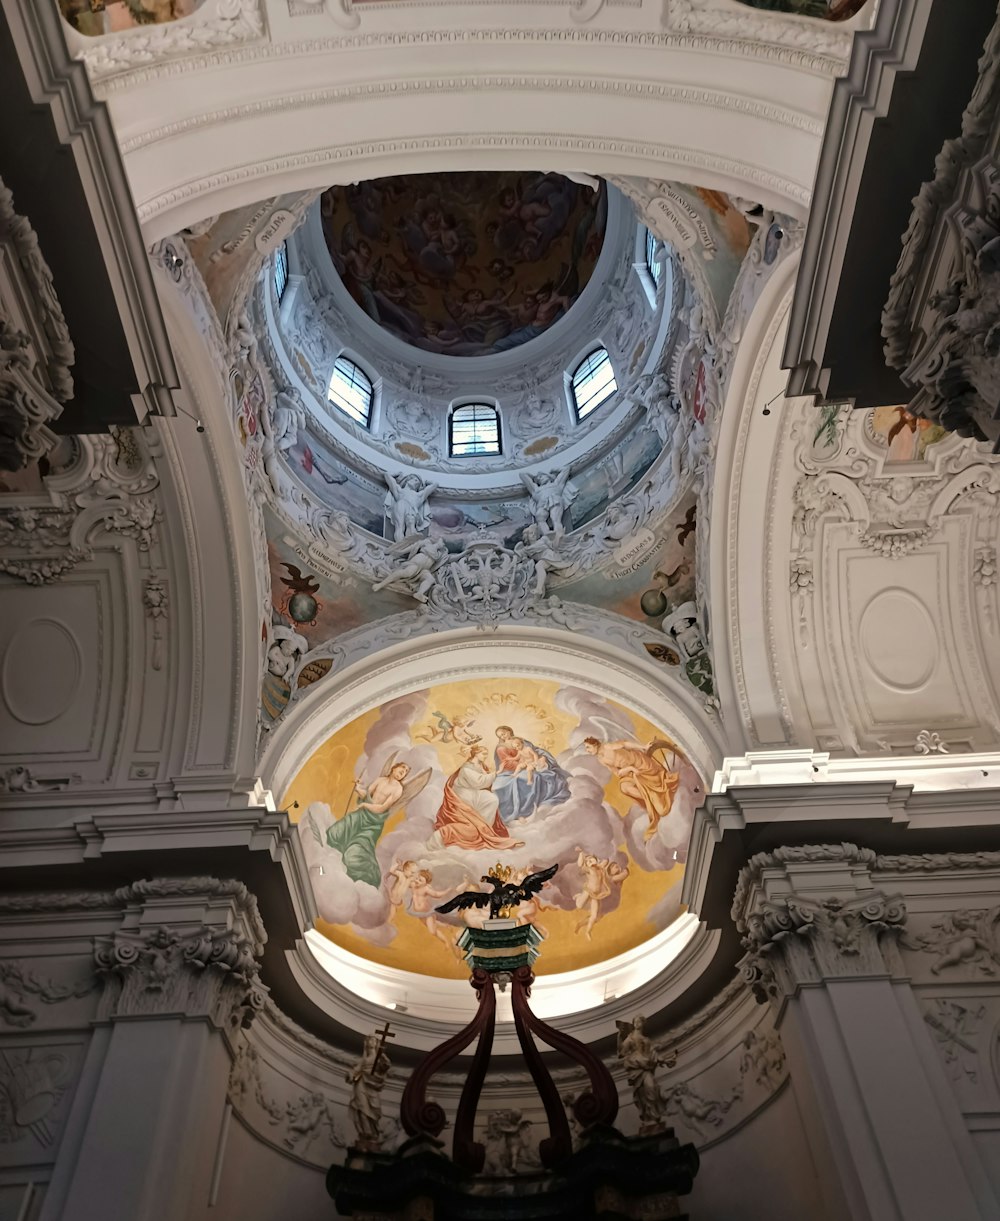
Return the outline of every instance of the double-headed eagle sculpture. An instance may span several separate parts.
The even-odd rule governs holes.
[[[511,873],[510,867],[497,864],[489,873],[482,876],[481,881],[492,886],[492,892],[478,891],[463,891],[435,909],[443,915],[459,909],[489,906],[489,919],[504,918],[510,910],[539,893],[543,885],[553,877],[559,868],[558,863],[528,875],[519,884],[508,881]]]

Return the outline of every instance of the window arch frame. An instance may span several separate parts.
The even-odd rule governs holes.
[[[647,271],[657,293],[663,278],[664,267],[663,263],[665,255],[664,244],[661,239],[654,234],[652,230],[647,227],[646,231],[644,252]]]
[[[287,241],[283,241],[276,249],[273,257],[272,274],[272,281],[279,306],[287,289],[291,272]]]
[[[574,421],[578,424],[590,417],[620,391],[614,364],[610,352],[602,340],[598,339],[586,350],[584,354],[566,374],[567,394],[573,414]],[[586,365],[598,354],[603,354],[604,359],[588,372],[588,376],[593,375],[604,362],[610,371],[612,387],[591,405],[585,405],[585,410],[581,411],[581,405],[578,393],[577,380]]]
[[[451,458],[495,457],[503,455],[503,428],[499,402],[483,397],[455,402],[451,405],[448,415],[448,453]],[[463,451],[456,451],[454,430],[455,416],[463,410],[481,408],[490,412],[495,426],[495,449],[470,449]],[[474,436],[470,444],[477,443]]]
[[[343,349],[338,355],[331,368],[327,384],[327,403],[357,426],[370,433],[374,430],[376,411],[377,381],[366,367],[349,351]],[[367,400],[365,418],[361,419],[347,406],[338,401],[333,394],[334,380],[341,365],[349,366],[352,371],[350,378],[342,377],[342,381],[349,386],[367,384]],[[360,375],[360,379],[354,377],[355,373]]]

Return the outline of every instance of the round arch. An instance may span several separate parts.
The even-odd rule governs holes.
[[[610,697],[669,731],[699,772],[706,789],[725,751],[717,725],[682,685],[665,684],[662,675],[620,650],[549,629],[505,627],[486,638],[472,628],[399,643],[345,670],[332,693],[314,692],[276,729],[260,764],[260,775],[280,802],[301,765],[330,734],[380,704],[435,683],[503,676],[561,680]],[[712,956],[717,938],[700,925],[697,916],[687,912],[645,943],[597,966],[540,977],[534,986],[540,1014],[569,1016],[589,1038],[602,1037],[614,1026],[609,998],[659,1007],[703,969]],[[359,958],[317,934],[309,931],[287,960],[303,992],[338,1019],[345,1022],[358,1013],[402,1006],[408,1014],[406,1040],[420,1047],[428,1021],[459,1021],[472,1013],[475,1001],[464,981],[417,976]]]
[[[101,79],[101,64],[93,64],[98,91],[111,107],[141,220],[151,241],[217,213],[268,197],[392,174],[511,168],[676,180],[752,197],[773,208],[802,216],[807,209],[833,82],[846,65],[845,44],[811,46],[802,25],[795,30],[799,45],[711,33],[663,31],[658,5],[644,5],[636,29],[580,28],[562,11],[547,29],[527,23],[523,4],[490,5],[488,25],[482,6],[457,6],[444,27],[429,33],[423,4],[365,15],[363,32],[334,38],[329,21],[319,16],[287,22],[258,42],[131,67]]]

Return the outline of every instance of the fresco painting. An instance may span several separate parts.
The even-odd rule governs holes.
[[[559,592],[564,601],[575,601],[597,606],[647,625],[657,631],[663,619],[679,606],[693,598],[695,587],[696,509],[695,497],[689,493],[655,530],[640,525],[620,540],[617,551],[621,563],[562,586]]]
[[[888,447],[887,463],[922,461],[930,448],[949,435],[948,431],[929,420],[913,416],[902,406],[888,406],[872,409],[869,424],[874,439]]]
[[[440,175],[405,175],[332,188],[321,197],[321,215],[325,238],[336,267],[353,299],[370,317],[399,339],[431,353],[468,357],[508,351],[540,335],[567,312],[589,280],[601,249],[606,225],[607,195],[603,186],[597,192],[553,173],[467,173]]]
[[[346,514],[353,522],[379,537],[383,536],[385,487],[376,487],[373,481],[366,481],[337,458],[315,433],[301,429],[294,444],[286,453],[286,459],[294,472],[316,496],[319,501],[336,513]]]
[[[275,721],[287,707],[292,695],[290,683],[304,654],[367,622],[411,609],[410,599],[388,591],[376,592],[348,572],[324,571],[300,544],[294,542],[285,527],[269,510],[265,510],[265,527],[268,538],[268,562],[271,581],[270,622],[262,623],[262,638],[267,646],[267,660],[261,694],[262,715],[266,724]],[[333,658],[315,658],[299,671],[293,682],[299,689],[326,677],[334,667]]]
[[[165,24],[189,16],[199,8],[205,0],[59,0],[61,13],[73,28],[83,35],[91,37],[115,33],[135,28]]]
[[[368,712],[331,735],[307,761],[281,800],[298,825],[320,913],[319,930],[344,948],[382,964],[443,977],[466,978],[456,939],[468,923],[486,918],[482,908],[442,916],[433,909],[458,892],[483,886],[479,877],[498,862],[510,867],[513,879],[558,862],[560,869],[535,902],[518,908],[518,921],[531,921],[547,941],[540,967],[547,972],[572,970],[607,959],[644,942],[680,914],[680,885],[693,813],[701,799],[701,778],[670,735],[638,714],[586,688],[513,675],[451,682],[408,693]]]
[[[691,215],[698,216],[701,239],[694,248],[701,256],[704,272],[720,317],[724,315],[743,261],[754,235],[754,228],[725,193],[702,188],[673,184],[670,190],[677,195]]]
[[[746,7],[836,22],[849,20],[865,7],[869,0],[736,0]]]

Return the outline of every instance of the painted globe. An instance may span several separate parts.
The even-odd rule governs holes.
[[[288,614],[296,623],[305,623],[312,622],[315,618],[319,608],[316,600],[312,595],[300,592],[295,594],[288,600]]]
[[[643,593],[640,599],[640,605],[644,614],[651,617],[659,617],[665,614],[668,608],[668,601],[661,589],[650,589]]]

